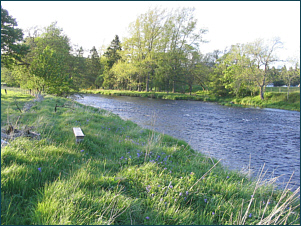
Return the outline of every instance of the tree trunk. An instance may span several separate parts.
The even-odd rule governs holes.
[[[146,84],[146,92],[149,92],[149,79],[150,75],[149,77],[149,71],[148,74]]]
[[[260,96],[261,100],[264,100],[264,86],[260,86]]]
[[[172,92],[175,93],[175,81],[173,81],[173,87]]]

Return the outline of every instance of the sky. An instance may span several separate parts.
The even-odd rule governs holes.
[[[210,42],[201,44],[200,49],[203,54],[208,53],[217,49],[222,51],[227,48],[238,43],[243,44],[254,41],[259,38],[264,38],[267,42],[275,37],[279,37],[283,43],[283,48],[277,52],[278,58],[285,60],[289,57],[300,57],[300,1],[1,1],[2,7],[7,10],[12,17],[16,19],[19,28],[25,30],[34,26],[45,27],[56,21],[58,25],[70,39],[71,43],[82,47],[88,51],[94,46],[100,51],[103,46],[107,47],[117,34],[122,41],[124,37],[129,37],[127,31],[129,26],[139,15],[147,12],[149,8],[157,6],[161,8],[171,9],[175,9],[179,7],[195,7],[195,17],[198,21],[197,28],[205,28],[209,31],[204,35],[204,39]]]

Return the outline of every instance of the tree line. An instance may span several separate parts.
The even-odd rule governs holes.
[[[283,46],[280,39],[274,39],[270,42],[258,39],[251,43],[233,45],[224,51],[217,50],[207,54],[202,54],[200,44],[205,43],[204,36],[208,31],[197,27],[197,21],[194,16],[194,8],[180,8],[170,11],[158,8],[150,9],[145,13],[138,16],[136,20],[129,25],[129,37],[124,38],[122,43],[117,34],[102,55],[96,50],[95,46],[91,49],[89,55],[85,58],[83,48],[72,45],[69,39],[58,26],[56,22],[42,30],[35,28],[27,31],[27,37],[23,39],[23,31],[17,27],[16,21],[1,5],[1,80],[10,85],[21,86],[22,88],[43,90],[48,93],[60,95],[66,95],[71,92],[76,92],[80,89],[93,89],[97,88],[135,90],[139,91],[192,92],[193,86],[198,85],[201,89],[210,91],[219,96],[235,96],[240,97],[259,94],[263,100],[265,88],[272,81],[276,86],[285,84],[289,86],[299,84],[300,76],[299,61],[295,59],[291,60],[295,67],[277,69],[270,65],[279,60],[276,55],[277,50]]]

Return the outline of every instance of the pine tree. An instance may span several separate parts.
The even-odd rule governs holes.
[[[100,57],[94,45],[93,47],[90,51],[90,55],[88,59],[87,60],[87,67],[86,82],[89,87],[95,86],[95,82],[99,75],[100,75],[101,71]]]
[[[121,51],[121,43],[118,36],[117,34],[114,39],[112,41],[110,45],[107,49],[107,50],[104,54],[105,57],[107,57],[107,66],[108,66],[110,70],[114,64],[115,63],[121,58],[119,51]]]

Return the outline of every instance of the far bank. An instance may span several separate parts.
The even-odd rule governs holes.
[[[198,101],[215,102],[222,105],[231,106],[250,107],[271,108],[287,110],[300,111],[300,92],[291,92],[287,101],[287,94],[283,92],[265,92],[265,99],[262,101],[259,95],[255,96],[249,96],[241,98],[231,97],[218,97],[207,91],[200,91],[196,92],[191,95],[187,94],[166,92],[150,92],[140,91],[114,90],[96,89],[90,90],[86,89],[82,89],[79,93],[94,94],[98,94],[116,96],[146,97],[149,98],[161,99],[178,100],[191,100]]]

